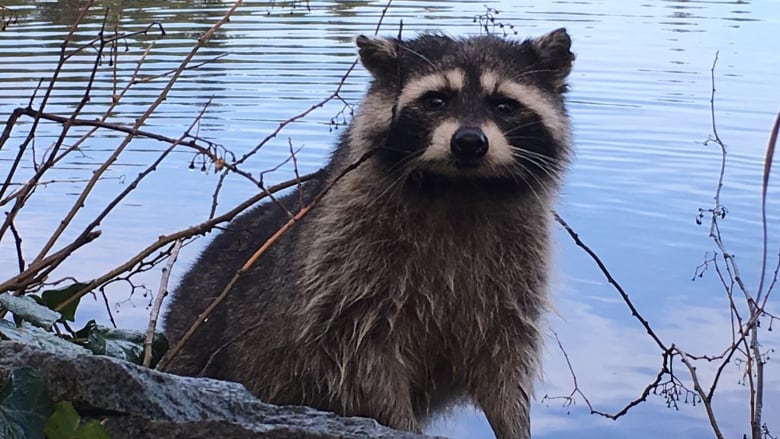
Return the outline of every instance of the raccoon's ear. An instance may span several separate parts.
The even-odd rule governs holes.
[[[390,75],[394,75],[397,70],[398,55],[398,41],[394,39],[388,39],[380,37],[370,37],[363,35],[356,36],[355,42],[359,50],[359,56],[362,64],[375,78],[386,77]]]
[[[560,28],[537,38],[530,40],[532,46],[539,57],[541,67],[552,72],[556,80],[556,85],[562,86],[566,77],[570,72],[575,56],[570,50],[572,42],[565,28]]]

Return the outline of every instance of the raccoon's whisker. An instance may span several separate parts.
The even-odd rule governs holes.
[[[538,136],[532,135],[513,135],[509,137],[511,138],[510,139],[515,142],[520,141],[524,141],[524,144],[528,143],[537,144],[541,143],[542,139]]]
[[[408,174],[410,170],[408,165],[412,161],[422,155],[425,151],[415,151],[411,152],[404,150],[392,148],[384,147],[382,149],[386,151],[405,153],[406,155],[395,163],[389,168],[389,174],[396,174],[400,170],[405,172]]]
[[[521,148],[515,147],[518,151],[518,152],[530,160],[532,159],[545,165],[549,168],[551,168],[554,170],[561,170],[561,165],[560,160],[554,158],[546,154],[526,148]]]
[[[543,154],[523,148],[511,147],[516,157],[523,159],[530,163],[535,168],[542,172],[552,179],[556,179],[556,174],[552,171],[560,169],[560,165],[553,159]],[[537,174],[526,166],[519,163],[517,165],[522,165],[524,170],[535,175]],[[543,183],[540,179],[537,183]]]
[[[544,73],[556,73],[559,71],[558,70],[550,68],[538,68],[540,69],[527,70],[519,74],[520,77],[527,76],[535,74]]]
[[[516,151],[516,157],[522,160],[515,163],[517,167],[525,172],[522,173],[528,174],[534,177],[537,183],[542,183],[539,174],[540,172],[545,174],[550,177],[554,176],[545,165],[544,161],[537,157],[530,156],[523,153],[529,151],[518,150],[520,151]]]
[[[525,165],[520,165],[525,172],[522,173],[522,175],[526,175],[534,181],[527,181],[531,190],[535,192],[539,188],[545,188],[544,182],[541,177],[538,173],[534,172],[534,170]]]
[[[550,164],[555,164],[555,159],[543,153],[525,147],[515,146],[510,146],[514,152],[522,154],[528,158],[540,159],[538,160],[550,162]],[[528,145],[534,146],[533,142]]]
[[[396,173],[400,169],[406,171],[410,162],[415,159],[422,155],[425,151],[417,151],[411,152],[403,150],[390,148],[382,148],[387,151],[399,152],[403,152],[407,154],[404,157],[392,166],[389,169],[392,174]]]
[[[527,177],[534,178],[537,183],[541,183],[537,177],[524,166],[518,163],[516,166],[524,172],[513,172],[512,175],[516,182],[518,179],[522,181],[527,188],[528,188],[530,192],[539,203],[540,205],[544,205],[543,197],[537,192],[537,185],[530,181],[529,181]]]
[[[380,151],[385,151],[399,153],[405,153],[408,155],[422,154],[422,152],[414,151],[416,152],[410,152],[410,151],[398,148],[393,148],[385,146],[382,147],[377,149]]]
[[[539,140],[540,136],[537,134],[522,134],[522,130],[526,129],[532,126],[534,124],[530,124],[523,126],[510,129],[503,132],[504,136],[507,137],[517,138],[524,139],[532,139]],[[517,132],[520,131],[520,133]]]
[[[414,170],[413,167],[408,166],[409,163],[421,155],[422,155],[422,151],[417,151],[410,153],[391,167],[388,173],[390,175],[398,175],[387,186],[385,189],[374,197],[375,202],[382,199],[396,188],[402,185],[402,184],[411,174]],[[395,149],[385,148],[385,150],[396,151],[400,151]]]
[[[397,188],[402,187],[406,182],[413,172],[412,168],[404,168],[401,173],[399,173],[397,177],[388,184],[384,190],[376,195],[374,199],[376,202],[391,194],[395,192]]]
[[[558,181],[554,176],[550,176],[546,179],[543,179],[544,175],[537,172],[532,168],[538,168],[535,166],[531,166],[523,165],[526,171],[533,179],[535,184],[533,185],[536,187],[544,188],[546,184],[549,184],[549,181],[544,181],[547,180]],[[545,173],[549,175],[549,172],[545,172]]]
[[[535,125],[539,125],[543,123],[541,120],[534,120],[536,121],[531,121],[527,123],[515,126],[510,129],[507,130],[503,133],[505,136],[513,133],[519,130],[520,130],[531,127]]]
[[[395,188],[400,187],[403,183],[408,177],[410,173],[409,173],[408,169],[403,169],[401,173],[399,173],[397,177],[389,183],[383,191],[379,193],[374,197],[374,201],[379,201],[392,192]]]
[[[526,156],[523,158],[531,165],[536,169],[544,174],[551,179],[555,180],[557,175],[553,172],[557,167],[553,163],[544,161],[539,158],[534,158]],[[535,172],[534,175],[538,175],[538,172]],[[526,166],[529,171],[533,171]]]
[[[526,172],[522,173],[525,175],[534,180],[528,182],[530,189],[534,194],[539,202],[543,205],[544,203],[543,199],[549,199],[550,190],[548,188],[548,183],[544,182],[539,175],[533,172],[526,167],[525,166]]]

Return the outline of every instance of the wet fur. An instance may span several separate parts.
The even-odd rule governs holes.
[[[246,329],[251,329],[215,357],[204,375],[241,382],[262,399],[278,404],[302,404],[347,415],[368,416],[397,429],[419,431],[433,414],[458,402],[472,402],[482,408],[499,439],[530,438],[529,404],[542,346],[542,316],[548,306],[549,236],[551,208],[569,153],[569,135],[562,97],[572,58],[568,34],[561,30],[521,43],[489,37],[455,40],[440,36],[424,36],[408,42],[358,37],[361,59],[375,80],[321,180],[305,184],[303,198],[307,202],[348,165],[370,149],[380,148],[379,153],[340,180],[305,219],[296,225],[253,266],[175,360],[172,372],[197,376],[213,351]],[[426,168],[426,163],[414,161],[423,151],[407,150],[410,140],[393,141],[401,127],[412,108],[397,108],[399,91],[414,78],[454,66],[473,76],[482,68],[539,90],[564,126],[548,127],[534,112],[525,114],[538,139],[517,140],[507,133],[508,142],[532,144],[526,149],[513,145],[517,166],[491,175],[477,174],[462,178]],[[288,218],[278,206],[265,204],[236,219],[207,248],[181,282],[166,317],[167,334],[177,340],[197,316],[224,287],[240,265]],[[281,199],[291,212],[300,207],[297,193]],[[420,122],[435,125],[435,117]]]

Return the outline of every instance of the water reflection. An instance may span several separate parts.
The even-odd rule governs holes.
[[[752,281],[758,276],[757,190],[767,130],[780,99],[775,82],[777,55],[773,38],[780,13],[772,2],[704,1],[623,2],[561,1],[552,3],[507,0],[486,3],[523,38],[565,25],[574,38],[577,57],[569,100],[578,152],[558,208],[605,261],[665,340],[702,352],[716,352],[728,343],[730,320],[727,301],[716,279],[708,275],[691,283],[691,274],[711,246],[705,229],[695,224],[696,209],[710,206],[719,157],[717,150],[701,145],[710,133],[710,70],[716,50],[722,59],[716,72],[719,131],[730,145],[725,200],[731,213],[722,228],[732,250],[743,262],[743,277]],[[215,101],[201,122],[201,135],[238,152],[249,149],[287,117],[307,109],[335,88],[354,57],[353,34],[372,33],[385,1],[312,1],[310,12],[299,2],[248,2],[199,54],[196,63],[216,59],[186,73],[146,129],[177,137],[209,98]],[[660,354],[588,258],[560,233],[555,293],[559,316],[550,319],[570,357],[581,386],[598,410],[615,411],[637,396],[659,369]],[[90,248],[79,252],[60,272],[85,279],[108,270],[160,235],[195,223],[206,214],[216,181],[214,174],[189,171],[192,153],[180,150],[103,225],[104,235]],[[147,78],[174,69],[197,39],[229,7],[229,1],[145,1],[100,3],[91,12],[76,40],[81,44],[94,38],[105,13],[124,33],[139,30],[153,21],[162,21],[167,33],[163,39],[152,33],[126,39],[128,51],[120,53],[119,78],[127,79],[149,43],[156,40],[140,74]],[[26,104],[39,79],[51,74],[63,34],[80,10],[80,1],[45,2],[10,0],[3,4],[16,12],[19,22],[0,34],[0,115]],[[581,401],[568,409],[552,402],[534,406],[534,437],[706,437],[711,435],[700,406],[682,404],[679,411],[666,410],[664,397],[655,395],[616,423],[588,414]],[[41,188],[18,224],[27,250],[32,253],[84,186],[75,179],[93,170],[116,145],[117,133],[104,133],[96,138],[57,175],[67,183]],[[394,1],[381,33],[394,36],[402,19],[405,33],[437,29],[453,34],[478,34],[481,30],[472,20],[486,13],[483,0],[467,1]],[[338,132],[329,132],[329,121],[343,106],[337,102],[288,127],[249,168],[256,173],[274,166],[286,157],[290,142],[302,148],[299,165],[306,172],[322,165]],[[85,216],[109,201],[161,145],[139,139],[112,169],[109,177],[85,206]],[[716,407],[729,438],[745,433],[746,388],[739,383],[740,368],[733,366],[723,383]],[[50,110],[65,112],[78,103],[96,54],[88,50],[66,69]],[[565,361],[551,337],[538,395],[568,395],[573,384]],[[491,437],[482,415],[466,409],[431,428],[458,438]],[[137,88],[111,116],[116,122],[131,123],[159,94],[165,77]],[[108,291],[113,304],[121,303],[117,319],[124,327],[144,327],[148,297],[131,296],[136,307],[127,304],[128,290],[117,285]],[[86,114],[95,117],[113,94],[113,71],[104,63],[98,72],[93,101]],[[780,411],[780,375],[773,362],[768,363],[766,414]],[[219,205],[223,209],[257,190],[238,179],[229,180]],[[343,97],[353,104],[365,88],[366,75],[359,69],[346,82]],[[10,242],[0,242],[0,274],[16,266]],[[20,139],[14,138],[0,153],[0,167],[7,170]],[[87,304],[80,318],[105,319],[102,303]],[[48,146],[58,132],[55,125],[47,125],[37,140],[39,149]],[[195,242],[180,258],[178,274],[189,264],[202,242]],[[138,280],[154,287],[160,280],[156,272]],[[776,195],[769,200],[773,219],[780,212]],[[777,339],[765,338],[766,348],[777,347]],[[25,172],[31,172],[31,160],[24,161]]]
[[[752,13],[750,7],[752,2],[738,0],[734,1],[695,1],[695,2],[684,0],[662,0],[667,3],[666,7],[675,10],[670,17],[689,18],[713,18],[721,20],[740,21],[760,21],[761,18],[748,17],[744,16]],[[697,16],[693,14],[700,12],[709,13],[716,8],[717,13],[713,15],[703,16]],[[732,4],[738,8],[735,10]]]

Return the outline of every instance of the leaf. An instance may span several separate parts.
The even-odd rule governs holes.
[[[18,297],[12,295],[8,293],[4,293],[0,295],[0,304],[14,314],[15,318],[19,317],[37,326],[50,330],[53,324],[62,317],[60,313],[46,307],[37,303],[35,299],[26,296]]]
[[[62,401],[55,406],[54,412],[45,426],[44,431],[48,439],[110,439],[110,437],[101,423],[95,420],[90,421],[85,423],[81,423],[81,418],[70,401]]]
[[[53,410],[52,404],[45,392],[43,379],[34,369],[26,367],[11,370],[7,381],[0,391],[0,437],[11,439],[45,439],[42,427],[50,416]]]
[[[81,283],[75,283],[65,288],[54,290],[47,290],[42,293],[41,297],[43,304],[53,310],[87,286],[89,284]],[[76,309],[81,299],[79,298],[59,311],[64,319],[72,322],[75,321],[75,315]]]
[[[86,324],[82,329],[78,330],[75,334],[76,338],[80,340],[86,341],[89,336],[90,332],[94,330],[97,325],[95,320],[89,320]]]
[[[142,365],[143,359],[143,345],[145,337],[145,332],[132,330],[114,329],[98,325],[91,320],[85,327],[76,333],[78,339],[85,339],[82,345],[96,354],[109,356]],[[168,341],[162,333],[156,332],[152,342],[152,367],[156,364],[168,348]]]
[[[49,419],[44,428],[44,433],[48,439],[70,439],[74,437],[79,426],[80,422],[80,417],[70,401],[62,401],[57,403],[52,414]]]
[[[79,427],[75,435],[76,439],[111,439],[110,436],[101,423],[95,420],[93,420],[79,426]]]

